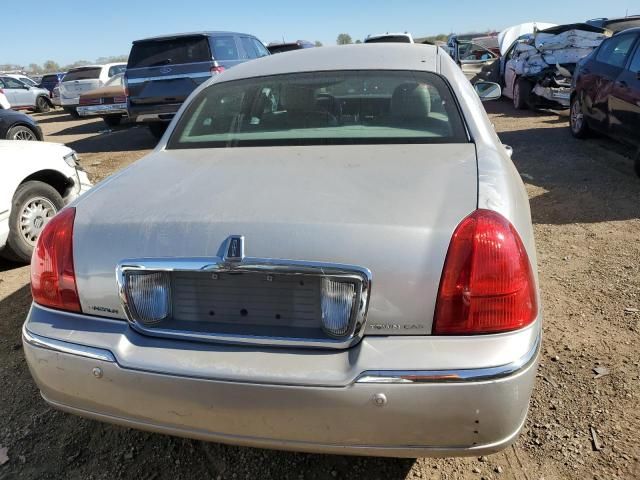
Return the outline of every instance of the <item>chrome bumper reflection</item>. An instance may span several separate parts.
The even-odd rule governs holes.
[[[63,353],[99,360],[116,363],[116,360],[113,354],[107,350],[72,343],[44,337],[29,332],[25,325],[23,326],[22,333],[23,337],[23,341],[33,346]]]
[[[528,369],[536,360],[541,346],[541,334],[538,334],[532,348],[521,358],[511,363],[500,366],[488,368],[470,369],[443,370],[367,371],[360,374],[353,383],[366,384],[406,384],[483,382],[497,380],[515,375],[519,372]],[[23,342],[33,346],[62,353],[114,363],[118,363],[115,356],[107,350],[49,338],[34,334],[27,329],[25,324],[22,330]]]
[[[411,383],[435,383],[474,382],[495,380],[513,375],[531,365],[536,359],[541,345],[541,336],[538,335],[530,351],[518,360],[511,363],[500,366],[488,368],[451,370],[391,371],[365,371],[356,379],[355,383],[400,383],[404,384]]]
[[[95,105],[93,106],[81,106],[76,109],[79,115],[85,117],[85,116],[115,114],[127,114],[127,103],[120,103],[118,104]]]

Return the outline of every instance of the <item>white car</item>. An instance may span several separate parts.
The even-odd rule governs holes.
[[[103,65],[92,65],[75,68],[69,70],[62,80],[59,86],[60,102],[60,106],[74,118],[78,118],[78,114],[76,108],[79,104],[79,99],[81,94],[104,86],[106,82],[114,76],[125,71],[126,67],[126,63],[111,63]]]
[[[37,239],[45,224],[61,209],[91,187],[88,177],[78,164],[76,153],[65,145],[42,142],[32,142],[0,140],[0,156],[3,160],[0,176],[0,256],[13,261],[29,262]]]
[[[0,109],[10,109],[11,107],[10,103],[7,98],[8,97],[4,94],[3,90],[0,89]]]
[[[49,98],[49,91],[36,86],[32,86],[18,79],[16,75],[0,74],[0,91],[6,96],[8,101],[13,109],[19,110],[23,109],[34,110],[38,112],[47,112],[53,106]]]
[[[36,81],[29,77],[25,75],[19,74],[4,74],[4,76],[16,79],[27,85],[31,87],[36,87],[39,85]]]

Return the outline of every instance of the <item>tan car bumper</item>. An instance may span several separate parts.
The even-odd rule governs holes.
[[[414,372],[413,381],[402,380],[409,372],[371,370],[363,373],[348,385],[337,387],[225,381],[124,368],[108,350],[43,337],[30,332],[26,323],[23,332],[24,351],[32,374],[45,400],[56,408],[98,420],[161,433],[246,446],[325,453],[404,457],[478,455],[499,451],[514,442],[525,420],[535,376],[539,339],[529,353],[509,366],[452,372]]]

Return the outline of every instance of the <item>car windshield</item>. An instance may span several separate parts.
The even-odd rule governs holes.
[[[36,86],[37,84],[35,81],[28,77],[26,77],[22,76],[24,77],[19,77],[19,80],[29,86]]]
[[[364,43],[411,43],[411,39],[406,35],[386,35],[384,36],[367,38]]]
[[[155,39],[135,42],[132,47],[131,53],[128,62],[127,68],[155,67],[180,64],[211,61],[211,54],[208,37],[204,36],[186,36],[166,39]]]
[[[92,79],[98,79],[101,71],[101,67],[87,67],[83,68],[80,68],[69,71],[64,77],[62,81],[64,82],[71,81],[83,80]]]
[[[124,73],[120,73],[115,75],[104,84],[104,87],[114,87],[121,86],[123,85],[123,81]]]
[[[365,70],[361,71],[332,71],[288,74],[253,78],[212,84],[197,95],[181,116],[169,141],[168,148],[193,148],[259,146],[405,143],[462,143],[468,141],[461,116],[450,90],[441,77],[430,72]]]

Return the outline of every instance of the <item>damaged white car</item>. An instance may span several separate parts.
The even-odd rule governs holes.
[[[524,34],[509,47],[502,59],[501,66],[501,75],[504,87],[503,94],[512,99],[515,109],[523,109],[536,107],[562,109],[569,108],[571,81],[576,64],[591,53],[605,39],[611,36],[611,31],[583,23],[562,25],[536,31],[532,34]]]

